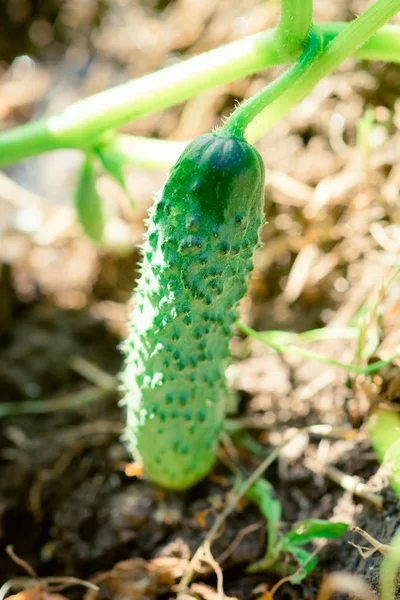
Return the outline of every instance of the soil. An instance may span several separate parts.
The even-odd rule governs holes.
[[[399,361],[370,377],[350,375],[342,369],[294,356],[280,356],[238,334],[232,341],[232,363],[226,375],[240,402],[233,419],[249,436],[224,437],[219,459],[210,477],[186,493],[168,493],[132,475],[131,459],[121,439],[124,416],[115,387],[122,360],[118,347],[125,334],[147,209],[166,174],[127,168],[128,187],[138,206],[135,210],[115,183],[102,173],[97,184],[108,214],[105,245],[97,248],[81,234],[71,203],[79,152],[54,152],[8,168],[0,182],[0,584],[25,575],[21,565],[5,551],[8,546],[37,573],[44,587],[47,577],[73,577],[99,584],[98,592],[78,585],[57,592],[69,598],[124,600],[172,598],[190,559],[231,496],[236,479],[227,465],[235,465],[246,476],[295,429],[310,428],[285,447],[265,475],[283,506],[283,530],[306,518],[342,520],[388,545],[400,523],[399,504],[369,444],[365,426],[371,401],[399,401]],[[258,144],[267,168],[266,223],[248,295],[241,304],[241,320],[258,330],[304,331],[326,325],[346,327],[367,302],[370,307],[397,263],[400,249],[399,66],[347,61]],[[88,0],[40,3],[11,0],[1,6],[0,116],[7,128],[56,111],[78,98],[277,23],[278,3],[179,0],[130,2]],[[223,594],[242,600],[259,596],[280,579],[275,573],[248,574],[246,567],[263,556],[266,545],[266,524],[255,504],[242,500],[226,520],[210,551],[223,572]],[[235,101],[249,96],[280,72],[278,68],[204,93],[184,104],[126,126],[129,133],[180,140],[208,131],[233,109]],[[358,532],[351,531],[320,549],[318,568],[299,586],[283,583],[275,598],[315,598],[324,575],[340,570],[358,574],[377,591],[381,552],[364,559],[357,546],[372,547]],[[372,359],[388,357],[399,344],[400,284],[396,282],[379,298],[380,339]],[[366,0],[316,2],[316,20],[348,20],[368,6]],[[203,564],[185,597],[217,599],[215,566]],[[310,349],[348,363],[355,357],[353,340],[312,343]],[[350,476],[352,484],[363,483],[361,496],[336,481],[328,466]],[[363,138],[359,122],[368,124],[368,114],[374,118]]]

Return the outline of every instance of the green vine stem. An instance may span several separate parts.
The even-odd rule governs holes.
[[[94,145],[105,131],[118,127],[132,120],[182,102],[205,90],[254,73],[271,66],[291,62],[284,47],[280,47],[275,28],[263,33],[257,34],[203,54],[87,98],[71,105],[60,115],[41,120],[0,133],[0,167],[4,166],[37,154],[60,148],[71,148],[86,149]],[[370,39],[355,54],[356,58],[400,62],[400,26],[385,26]],[[352,26],[345,23],[326,23],[317,25],[324,35],[324,46]]]
[[[322,37],[319,31],[312,25],[312,0],[281,0],[282,9],[280,21],[276,34],[279,44],[289,56],[297,56],[302,49],[302,53],[297,62],[284,72],[280,77],[273,81],[257,94],[240,105],[229,118],[220,130],[228,136],[243,137],[247,127],[264,108],[272,103],[282,95],[284,91],[292,86],[294,82],[301,77],[321,49],[322,45]]]
[[[319,362],[343,368],[350,372],[366,375],[374,373],[390,363],[400,356],[400,352],[398,351],[386,360],[382,360],[376,361],[364,367],[361,367],[351,363],[344,363],[335,359],[298,346],[291,342],[289,338],[290,334],[286,335],[287,343],[283,343],[278,339],[284,340],[282,332],[258,332],[249,327],[241,322],[237,322],[236,325],[241,332],[265,344],[275,351],[282,354],[290,354],[299,356]],[[307,339],[307,336],[302,340]]]
[[[280,95],[278,100],[271,104],[255,118],[246,130],[246,139],[251,142],[256,141],[294,106],[302,100],[323,77],[334,70],[345,58],[354,54],[372,36],[400,10],[400,0],[378,0],[352,22],[334,39],[326,47],[324,52],[320,54],[302,76],[295,81],[287,91]]]
[[[389,477],[391,485],[397,496],[400,502],[400,414],[392,410],[388,410],[383,408],[378,408],[373,410],[368,422],[368,432],[375,452],[380,462],[386,466],[389,472]]]
[[[175,163],[189,142],[190,141],[182,142],[133,136],[126,134],[121,134],[114,136],[111,142],[107,141],[94,147],[94,151],[99,154],[104,150],[111,153],[121,164],[130,164],[150,170],[169,170]]]
[[[273,81],[257,94],[241,104],[231,115],[227,120],[221,130],[226,136],[240,137],[244,137],[246,130],[250,124],[265,107],[271,104],[282,96],[286,90],[291,88],[298,79],[302,78],[322,47],[322,40],[318,30],[313,27],[308,37],[308,42],[305,49],[296,63],[289,68],[279,77]]]
[[[280,43],[288,55],[296,58],[303,48],[308,37],[312,22],[312,15],[313,11],[312,0],[281,0],[281,16],[277,32],[277,36]]]
[[[392,25],[385,25],[362,46],[354,55],[356,58],[364,60],[378,60],[388,62],[400,62],[400,26]],[[332,41],[339,35],[345,31],[349,24],[346,22],[336,22],[334,23],[318,23],[318,27],[323,35],[324,46],[328,45]]]

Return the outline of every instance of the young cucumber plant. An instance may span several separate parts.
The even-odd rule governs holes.
[[[133,119],[181,102],[205,89],[253,73],[272,64],[295,62],[282,76],[237,108],[221,129],[201,137],[189,144],[173,168],[162,191],[150,212],[140,280],[128,338],[124,346],[126,361],[123,383],[128,415],[127,437],[135,456],[143,461],[146,475],[158,484],[177,489],[187,488],[206,475],[212,466],[226,409],[224,372],[228,359],[228,344],[239,300],[245,293],[262,218],[263,188],[263,164],[256,150],[250,145],[309,93],[315,84],[332,71],[348,56],[355,55],[365,58],[400,61],[400,28],[393,26],[382,27],[400,10],[400,0],[378,0],[351,23],[312,24],[312,0],[282,0],[282,17],[277,29],[235,43],[81,101],[67,108],[62,114],[0,134],[0,166],[49,150],[68,147],[82,150],[88,156],[81,171],[76,198],[78,216],[86,232],[96,241],[101,238],[104,223],[100,199],[95,190],[95,158],[125,188],[122,166],[128,161],[150,166],[169,165],[169,155],[176,157],[176,145],[144,139],[140,144],[114,133],[115,128]]]

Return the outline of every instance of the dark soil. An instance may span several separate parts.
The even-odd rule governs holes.
[[[24,573],[5,551],[8,545],[42,577],[69,576],[98,582],[100,593],[74,587],[62,593],[68,598],[127,600],[175,597],[174,585],[187,570],[188,562],[228,499],[236,480],[225,463],[232,462],[248,475],[260,462],[262,453],[272,451],[292,429],[321,424],[332,425],[334,436],[311,431],[290,444],[266,474],[283,506],[283,528],[308,517],[342,520],[367,532],[380,543],[389,543],[400,523],[399,505],[375,459],[365,432],[370,398],[395,400],[399,375],[398,362],[372,378],[354,377],[336,368],[291,356],[281,357],[237,335],[232,342],[233,363],[226,374],[239,399],[239,418],[253,441],[252,451],[244,448],[236,438],[225,446],[211,476],[186,494],[168,493],[125,473],[131,459],[121,439],[124,417],[115,391],[104,390],[105,382],[121,370],[119,344],[125,332],[147,208],[166,175],[128,169],[128,186],[138,205],[135,211],[113,181],[102,175],[99,184],[109,216],[106,245],[100,249],[82,236],[70,205],[79,153],[51,153],[12,167],[6,173],[19,185],[10,191],[6,178],[0,186],[0,584]],[[313,91],[310,97],[262,139],[259,146],[267,168],[266,221],[248,297],[241,304],[241,319],[256,329],[282,329],[300,332],[326,325],[347,326],[359,309],[374,297],[398,260],[400,249],[400,207],[398,66],[348,62]],[[0,71],[0,117],[9,127],[57,110],[74,99],[238,37],[240,18],[250,34],[277,23],[278,5],[249,0],[238,2],[142,2],[138,3],[83,1],[23,3],[10,1],[0,7],[0,53],[5,46]],[[248,600],[280,579],[275,573],[248,574],[245,567],[264,555],[266,542],[265,522],[256,506],[242,500],[227,520],[211,551],[222,570],[225,595]],[[277,73],[268,73],[209,91],[181,106],[147,117],[125,129],[137,134],[184,140],[210,129],[241,100]],[[377,590],[381,553],[364,560],[354,544],[369,546],[358,533],[350,532],[321,550],[318,569],[300,586],[282,585],[276,598],[315,598],[324,574],[342,569],[360,575]],[[399,343],[400,286],[394,283],[381,303],[382,337],[376,356],[388,356]],[[328,3],[315,1],[318,20],[345,20],[362,11],[368,2],[338,0]],[[381,508],[345,489],[322,472],[326,463],[365,483],[365,490],[381,500]],[[216,574],[205,564],[186,598],[216,598]],[[355,354],[352,341],[312,344],[312,349],[349,363]],[[375,122],[370,131],[368,157],[356,137],[356,126],[367,104],[374,107]]]

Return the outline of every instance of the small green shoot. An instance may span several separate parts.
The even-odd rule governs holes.
[[[314,519],[308,519],[297,524],[285,534],[280,533],[281,526],[282,506],[272,493],[273,488],[267,481],[259,479],[246,493],[246,497],[257,505],[267,521],[268,536],[267,549],[264,558],[249,566],[248,571],[253,573],[265,570],[274,571],[289,577],[292,584],[297,584],[312,572],[317,564],[317,557],[302,547],[315,539],[332,539],[342,536],[347,530],[349,526],[345,523]],[[289,554],[294,558],[294,564],[288,566],[285,557]]]
[[[343,328],[339,330],[327,328],[312,330],[305,332],[309,337],[304,334],[298,334],[282,331],[272,331],[258,332],[242,323],[237,323],[238,329],[247,335],[262,342],[277,352],[283,354],[293,354],[308,359],[312,359],[322,363],[340,367],[357,374],[368,374],[376,372],[385,366],[392,363],[394,359],[400,356],[400,348],[394,354],[386,360],[380,360],[368,365],[364,367],[357,366],[356,364],[342,362],[319,353],[314,352],[296,345],[293,341],[317,341],[317,339],[358,339],[359,333],[355,327]]]

